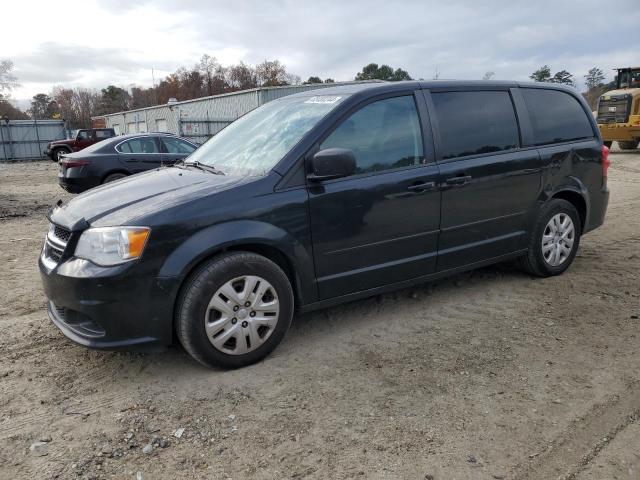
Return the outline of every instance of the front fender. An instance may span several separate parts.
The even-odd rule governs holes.
[[[286,257],[291,266],[292,273],[294,277],[295,287],[303,304],[314,302],[317,298],[315,284],[313,260],[309,250],[299,241],[288,232],[274,225],[265,222],[252,220],[239,220],[213,225],[199,231],[190,237],[179,246],[167,257],[159,272],[159,277],[186,277],[196,265],[207,258],[227,249],[253,245],[267,246],[277,250]]]

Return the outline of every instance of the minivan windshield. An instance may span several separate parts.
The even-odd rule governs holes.
[[[252,111],[235,121],[211,138],[187,158],[186,164],[197,162],[214,167],[225,174],[238,175],[263,175],[273,168],[284,155],[300,141],[302,137],[326,115],[345,99],[345,95],[314,95],[316,96],[288,97],[270,102]]]

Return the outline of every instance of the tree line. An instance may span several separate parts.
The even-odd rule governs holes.
[[[310,76],[304,83],[298,75],[288,72],[285,65],[278,60],[267,60],[255,66],[243,62],[228,66],[221,65],[216,58],[205,54],[192,68],[182,67],[160,80],[157,84],[147,88],[133,85],[128,89],[113,85],[98,90],[78,87],[70,88],[56,86],[48,93],[39,93],[32,97],[30,107],[24,112],[14,107],[9,101],[8,92],[17,85],[17,80],[10,74],[14,64],[5,60],[0,71],[0,117],[15,119],[35,118],[40,119],[60,118],[66,120],[68,128],[85,128],[91,125],[91,117],[128,110],[164,104],[173,98],[181,101],[260,87],[266,87],[335,82],[332,78],[322,79],[318,76]],[[381,79],[379,80],[407,80],[412,78],[405,70],[388,66],[371,63],[358,72],[353,79],[360,80]]]
[[[598,98],[605,92],[616,88],[616,80],[605,83],[606,76],[603,70],[597,67],[592,67],[584,77],[584,82],[586,90],[583,95],[592,109],[596,108]],[[550,65],[544,65],[532,73],[529,78],[537,82],[558,83],[577,87],[577,83],[573,75],[565,69],[561,70],[552,75]]]
[[[147,88],[133,85],[128,89],[113,85],[98,90],[79,87],[71,88],[56,86],[48,93],[39,93],[32,98],[30,108],[24,112],[16,108],[10,103],[8,94],[18,85],[17,80],[12,74],[13,64],[7,60],[0,61],[0,117],[15,119],[35,118],[39,119],[56,118],[66,119],[68,128],[85,128],[91,125],[91,117],[167,103],[172,98],[181,101],[260,87],[264,87],[335,82],[331,77],[323,79],[318,76],[311,76],[303,82],[299,76],[289,72],[280,60],[267,60],[255,66],[242,62],[228,66],[221,65],[215,57],[205,54],[190,68],[181,67],[152,86]],[[382,80],[389,81],[412,80],[411,76],[406,70],[383,64],[370,63],[354,76],[353,80]],[[614,82],[605,83],[605,74],[600,68],[592,67],[584,77],[586,89],[584,94],[593,109],[601,93],[616,87]],[[552,74],[551,68],[545,64],[529,76],[534,81],[566,84],[576,87],[575,77],[565,69]],[[494,72],[486,72],[482,80],[490,80],[495,76]]]

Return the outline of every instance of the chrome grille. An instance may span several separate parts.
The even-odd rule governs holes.
[[[68,241],[71,235],[71,231],[52,223],[47,234],[41,257],[44,264],[51,269],[55,267],[61,260],[65,250]]]
[[[627,95],[619,95],[615,96],[611,96],[608,98],[601,98],[598,104],[597,120],[599,124],[616,123],[624,123],[628,122],[630,106],[631,106],[631,96]]]

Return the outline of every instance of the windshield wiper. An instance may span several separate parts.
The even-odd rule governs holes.
[[[202,170],[205,171],[218,175],[225,175],[223,171],[218,170],[214,167],[200,162],[198,161],[195,161],[191,162],[183,162],[183,165],[188,166],[193,166]]]

